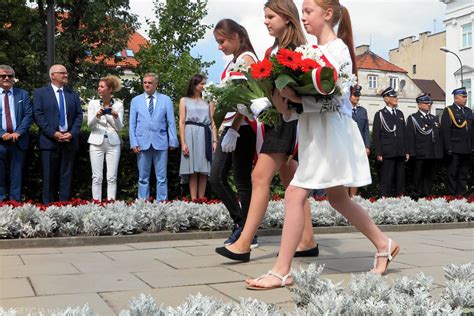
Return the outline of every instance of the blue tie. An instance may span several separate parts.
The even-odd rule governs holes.
[[[149,98],[149,101],[148,110],[150,114],[150,116],[153,116],[154,108],[154,102],[153,104],[154,97],[152,94]]]
[[[62,89],[58,89],[59,97],[59,126],[61,127],[65,127],[66,123],[65,109],[65,105],[63,93]]]

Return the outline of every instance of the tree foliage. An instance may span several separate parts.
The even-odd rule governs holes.
[[[207,0],[171,0],[165,1],[155,0],[155,13],[158,23],[147,21],[150,25],[150,30],[148,34],[150,41],[150,45],[140,51],[137,57],[140,63],[139,73],[142,75],[147,72],[154,72],[158,74],[160,78],[160,91],[165,94],[169,95],[173,100],[177,101],[185,92],[189,80],[194,74],[202,72],[213,63],[202,61],[202,56],[193,57],[190,52],[199,40],[203,38],[206,32],[213,25],[208,25],[202,24],[202,20],[207,14]]]
[[[106,66],[103,57],[116,58],[115,54],[125,48],[129,38],[138,26],[136,16],[130,13],[129,0],[114,0],[100,1],[78,0],[57,0],[55,4],[56,20],[56,63],[64,64],[70,73],[70,82],[74,87],[94,91],[97,85],[97,79],[109,73],[119,73],[119,69],[114,69]],[[47,9],[45,0],[23,1],[0,1],[0,25],[5,25],[0,30],[0,44],[3,48],[0,53],[0,62],[13,66],[20,81],[18,85],[30,90],[42,85],[48,81],[46,53],[46,33]]]

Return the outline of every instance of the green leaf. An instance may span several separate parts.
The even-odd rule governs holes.
[[[297,83],[294,79],[294,78],[287,74],[281,74],[276,78],[275,83],[275,87],[280,91],[288,85],[296,85]]]

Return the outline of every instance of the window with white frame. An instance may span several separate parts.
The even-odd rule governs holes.
[[[467,92],[467,96],[468,98],[466,106],[470,108],[474,107],[473,106],[472,97],[472,92],[471,79],[464,79],[463,82],[465,89],[466,87]]]
[[[377,89],[378,87],[378,76],[374,75],[369,75],[368,78],[368,84],[370,89]]]
[[[462,43],[461,47],[464,48],[468,48],[472,47],[472,23],[470,23],[462,26]]]
[[[390,77],[390,87],[391,87],[395,90],[399,89],[398,88],[398,78],[396,77]]]

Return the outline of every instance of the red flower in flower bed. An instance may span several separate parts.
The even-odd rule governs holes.
[[[287,67],[293,70],[297,70],[300,66],[302,62],[302,55],[301,53],[286,49],[281,49],[276,53],[276,58],[279,64]]]
[[[252,63],[251,68],[252,76],[256,79],[264,79],[269,77],[271,73],[273,68],[273,64],[271,63],[269,59],[266,58],[261,61],[253,64]]]

